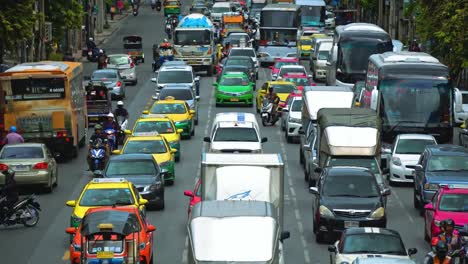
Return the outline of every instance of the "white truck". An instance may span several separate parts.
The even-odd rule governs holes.
[[[186,16],[180,21],[174,32],[174,60],[183,61],[194,68],[194,70],[206,70],[208,76],[212,76],[214,71],[214,67],[217,63],[215,54],[217,49],[214,38],[214,27],[211,21],[204,15],[194,13]]]
[[[268,202],[260,201],[204,201],[195,205],[191,215],[187,226],[189,242],[189,246],[187,252],[187,259],[189,264],[202,264],[207,263],[214,264],[237,263],[259,263],[284,264],[283,249],[283,241],[291,235],[286,231],[281,231],[274,205]]]

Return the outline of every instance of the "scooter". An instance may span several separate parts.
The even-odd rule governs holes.
[[[89,169],[92,171],[93,175],[98,176],[102,175],[102,170],[104,169],[106,158],[106,149],[101,140],[100,139],[93,142],[92,147],[90,150],[91,164],[92,167]]]
[[[88,61],[92,62],[96,62],[98,60],[99,54],[99,48],[95,48],[91,49],[88,49],[87,53],[87,57]]]
[[[273,126],[278,120],[279,119],[277,114],[273,115],[272,113],[273,107],[273,103],[269,100],[266,98],[264,98],[262,102],[261,114],[262,124],[264,126]]]
[[[161,3],[162,2],[158,1],[156,3],[156,9],[159,13],[161,10]]]
[[[6,226],[10,226],[18,224],[22,224],[26,227],[32,227],[36,226],[39,220],[39,211],[41,211],[40,204],[35,200],[35,196],[34,194],[15,204],[11,210],[6,207],[0,207],[1,213],[0,224]],[[0,199],[0,204],[6,203],[6,197],[2,196]]]

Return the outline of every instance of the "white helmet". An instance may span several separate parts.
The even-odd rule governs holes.
[[[119,106],[123,106],[124,105],[123,101],[118,101],[117,104]]]
[[[89,41],[93,41],[94,40],[91,36],[89,39]]]
[[[106,116],[109,117],[114,118],[114,114],[112,113],[110,113]]]
[[[100,48],[99,53],[103,54],[105,52],[101,49]]]

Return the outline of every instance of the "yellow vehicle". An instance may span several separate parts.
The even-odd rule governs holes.
[[[128,130],[124,131],[127,135],[140,136],[155,132],[164,137],[167,141],[172,149],[176,149],[177,151],[175,154],[175,161],[179,161],[181,153],[180,150],[180,135],[183,131],[183,129],[177,129],[173,121],[168,117],[163,115],[159,116],[155,115],[155,116],[148,118],[140,118],[136,121],[132,131]]]
[[[148,202],[148,200],[142,198],[140,194],[136,191],[136,187],[130,182],[123,178],[96,178],[92,180],[84,187],[77,200],[71,200],[66,202],[66,205],[73,208],[73,212],[70,221],[70,227],[78,227],[87,210],[91,208],[116,205],[116,204],[123,205],[133,205],[139,207],[143,212],[146,210],[145,206]]]
[[[164,16],[177,15],[179,15],[181,12],[181,2],[178,0],[165,0],[163,1],[164,11]]]
[[[257,93],[256,100],[256,107],[257,113],[260,113],[262,103],[263,99],[268,92],[271,86],[273,90],[277,95],[280,99],[280,104],[278,108],[278,112],[282,112],[282,106],[285,102],[290,93],[294,92],[297,88],[295,84],[291,82],[283,81],[279,80],[281,81],[268,81],[264,83]]]
[[[177,150],[170,147],[166,139],[161,135],[156,132],[148,132],[147,134],[130,137],[127,138],[121,150],[114,150],[112,154],[133,154],[135,153],[152,154],[154,158],[162,170],[166,170],[167,172],[164,179],[168,185],[173,185],[175,178],[175,158],[174,156]]]
[[[309,59],[309,58],[311,54],[312,47],[311,46],[312,42],[312,38],[307,36],[301,36],[297,45],[298,49],[298,57],[301,59]]]
[[[243,15],[239,15],[239,13],[224,13],[222,19],[223,28],[221,32],[221,36],[226,37],[229,31],[240,31],[244,32],[243,26],[244,22],[244,19]]]
[[[31,142],[45,143],[56,157],[75,157],[78,153],[78,148],[85,145],[86,135],[88,127],[87,119],[86,94],[83,84],[83,67],[81,63],[71,62],[46,62],[27,63],[19,64],[0,74],[0,103],[1,107],[0,114],[4,121],[2,129],[6,132],[11,126],[15,126],[24,139]]]
[[[195,124],[194,122],[195,110],[191,110],[189,105],[183,100],[175,100],[173,96],[168,96],[163,100],[159,100],[155,101],[150,110],[143,111],[142,118],[147,118],[164,115],[173,120],[175,125],[176,129],[181,129],[184,131],[180,134],[187,138],[191,138],[195,133]]]

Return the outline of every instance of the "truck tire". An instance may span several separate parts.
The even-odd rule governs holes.
[[[213,77],[214,68],[215,67],[211,65],[207,67],[207,76],[211,77],[212,75]]]

